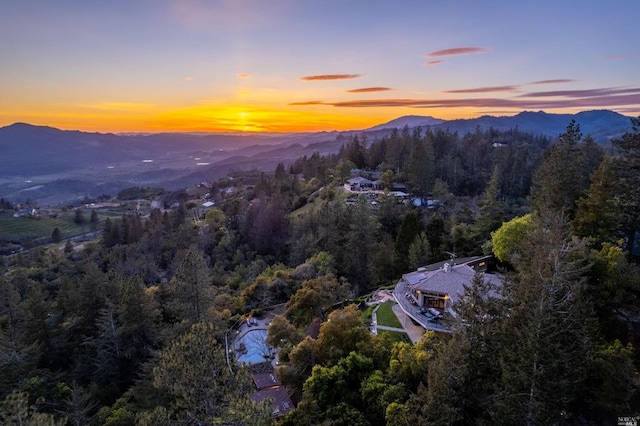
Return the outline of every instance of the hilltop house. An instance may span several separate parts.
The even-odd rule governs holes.
[[[379,181],[373,181],[361,176],[356,176],[358,177],[353,177],[347,180],[344,186],[347,191],[358,192],[375,190],[379,188]]]
[[[457,260],[457,264],[452,260],[422,267],[413,272],[404,274],[394,290],[394,296],[403,310],[424,328],[445,331],[442,325],[433,321],[432,317],[423,315],[429,310],[433,312],[446,313],[452,316],[456,317],[455,306],[464,292],[464,286],[471,283],[476,273],[482,272],[484,279],[497,287],[502,286],[502,276],[498,274],[486,273],[491,256],[483,256]]]

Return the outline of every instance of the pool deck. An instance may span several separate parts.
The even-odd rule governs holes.
[[[244,321],[238,328],[232,338],[233,341],[232,346],[234,357],[237,363],[242,363],[238,360],[241,355],[243,355],[239,349],[239,340],[243,338],[248,333],[253,331],[262,330],[266,332],[273,316],[274,315],[268,314],[261,318],[252,318],[256,321],[256,325],[249,325],[247,321]],[[277,351],[271,347],[272,360],[266,357],[261,361],[270,361],[275,366],[278,361]]]

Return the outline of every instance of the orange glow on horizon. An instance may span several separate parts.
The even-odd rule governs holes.
[[[136,109],[130,105],[118,109],[114,103],[101,108],[76,108],[66,111],[62,110],[54,112],[33,110],[29,111],[0,111],[0,127],[10,125],[17,122],[23,122],[35,125],[48,126],[66,130],[77,130],[91,132],[136,132],[149,133],[172,132],[295,132],[342,131],[364,129],[392,119],[380,114],[372,116],[364,116],[356,114],[339,114],[326,107],[327,111],[266,108],[251,106],[200,106],[161,110],[160,108],[145,106]]]
[[[476,118],[482,115],[510,116],[520,112],[506,109],[480,111],[476,108],[413,108],[407,107],[353,108],[338,108],[327,105],[286,106],[238,104],[222,105],[203,104],[195,106],[171,107],[141,103],[112,102],[78,104],[54,110],[20,108],[12,110],[0,108],[0,127],[18,122],[55,127],[60,129],[93,132],[133,132],[150,133],[173,132],[295,132],[350,131],[366,129],[406,115],[430,116],[446,120]],[[572,113],[578,112],[567,109],[553,112]]]

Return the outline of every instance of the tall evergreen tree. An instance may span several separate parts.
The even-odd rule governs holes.
[[[464,292],[456,307],[457,316],[452,325],[453,333],[452,338],[444,341],[438,347],[429,370],[425,404],[426,418],[435,424],[481,424],[487,421],[487,409],[494,392],[495,378],[500,374],[500,366],[496,356],[500,303],[496,297],[498,289],[485,280],[481,274],[476,274],[471,282],[464,285]]]
[[[427,138],[421,138],[415,141],[407,169],[407,179],[413,193],[418,196],[426,198],[432,189],[434,181],[434,173],[435,161],[432,147],[431,140]]]
[[[500,174],[497,165],[493,171],[489,182],[485,191],[480,210],[480,214],[477,219],[475,225],[475,230],[477,237],[477,241],[480,245],[490,238],[491,233],[499,228],[505,220],[504,207],[500,199],[500,181],[499,183]]]
[[[531,208],[534,213],[541,214],[552,212],[565,214],[570,219],[574,217],[576,208],[576,202],[587,185],[585,175],[589,177],[589,173],[585,171],[584,162],[584,154],[579,145],[582,135],[578,124],[573,119],[567,127],[566,132],[560,135],[557,143],[546,152],[539,167],[535,170],[531,190]]]
[[[350,215],[349,228],[346,238],[344,271],[356,294],[360,294],[370,290],[373,280],[373,264],[377,242],[377,237],[379,226],[376,217],[372,215],[369,206],[364,203],[360,203],[350,208]]]
[[[416,237],[420,235],[421,228],[419,222],[417,213],[414,211],[410,211],[405,216],[401,224],[395,243],[394,261],[396,266],[396,271],[399,273],[403,273],[408,272],[409,264],[409,253],[411,245]]]
[[[174,321],[179,322],[185,320],[189,323],[195,323],[203,321],[207,315],[207,311],[213,302],[213,291],[209,269],[203,254],[193,247],[186,252],[174,278],[168,283],[164,285],[164,302],[167,313]]]
[[[613,142],[620,154],[616,159],[614,164],[616,175],[616,194],[618,198],[618,206],[617,206],[621,221],[620,225],[626,239],[626,249],[628,253],[628,259],[633,261],[634,257],[633,248],[636,243],[636,234],[640,229],[640,117],[636,118],[632,118],[632,131],[627,133],[620,139]]]
[[[139,277],[128,277],[121,280],[119,289],[117,311],[119,321],[118,336],[122,343],[122,356],[126,359],[128,371],[133,371],[143,362],[147,359],[151,352],[159,345],[159,329],[160,313],[155,299]]]
[[[60,230],[57,226],[53,231],[51,237],[51,238],[54,243],[58,243],[61,241],[62,237],[62,235]]]
[[[605,157],[591,177],[591,185],[583,197],[578,200],[576,216],[572,223],[573,233],[579,237],[588,238],[590,246],[597,248],[606,242],[613,242],[618,225],[618,218],[616,212],[616,185],[612,162],[609,157]]]
[[[99,219],[97,213],[95,209],[92,209],[90,217],[91,230],[94,231],[98,230],[97,229],[97,226],[99,222]]]
[[[84,224],[85,220],[84,215],[82,209],[78,208],[76,210],[75,208],[74,221],[75,223],[79,225],[80,225]]]
[[[346,160],[351,161],[358,168],[366,168],[366,146],[363,145],[358,135],[355,135],[351,141],[347,146],[345,154],[346,154]]]
[[[421,266],[428,265],[430,258],[430,250],[428,241],[425,231],[419,233],[411,244],[409,248],[408,255],[408,269],[416,269]]]
[[[557,214],[545,216],[544,221],[538,219],[527,243],[530,256],[516,263],[517,275],[506,282],[503,287],[504,309],[501,313],[499,360],[501,367],[500,382],[490,408],[493,424],[558,424],[575,415],[577,399],[585,382],[587,361],[590,357],[592,345],[592,309],[586,294],[587,253],[582,243],[570,239],[564,221]]]
[[[162,409],[157,408],[144,414],[149,424],[209,424],[218,422],[222,424],[241,424],[268,425],[270,420],[270,413],[264,405],[248,404],[248,397],[254,389],[244,369],[234,373],[227,365],[224,347],[217,340],[218,331],[213,325],[206,323],[198,323],[193,325],[189,331],[177,339],[168,347],[159,353],[153,371],[153,383],[154,387],[170,396],[173,403]]]

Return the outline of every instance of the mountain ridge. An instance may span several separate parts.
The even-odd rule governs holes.
[[[522,125],[536,133],[544,134],[550,132],[541,127],[550,124],[554,127],[563,126],[563,131],[569,123],[571,119],[575,119],[582,127],[581,120],[587,128],[610,126],[614,122],[618,128],[624,120],[624,126],[630,128],[630,117],[610,110],[589,110],[571,114],[550,113],[543,111],[530,111],[526,110],[517,114],[508,116],[484,115],[474,118],[445,120],[431,116],[413,115],[401,116],[386,122],[368,128],[345,131],[291,132],[270,132],[266,133],[252,132],[159,132],[155,133],[139,132],[95,132],[61,129],[51,126],[17,122],[0,128],[0,133],[8,131],[31,131],[35,129],[63,134],[67,134],[121,137],[125,138],[148,139],[172,137],[202,138],[213,137],[258,138],[262,140],[282,138],[289,138],[293,139],[315,135],[323,137],[332,137],[342,134],[348,134],[383,130],[400,129],[406,125],[410,128],[423,127],[438,127],[460,129],[490,126],[499,126],[503,130]],[[590,132],[582,131],[586,135]]]
[[[411,122],[419,122],[421,117],[427,120],[438,120],[442,122],[425,125],[433,130],[439,128],[458,132],[463,134],[473,132],[478,128],[484,130],[491,128],[504,131],[516,128],[521,131],[544,136],[555,137],[564,132],[572,119],[578,123],[584,136],[590,135],[598,142],[604,144],[623,135],[627,131],[631,130],[630,117],[621,114],[610,110],[590,110],[572,114],[559,114],[542,111],[524,111],[512,116],[502,116],[484,115],[476,118],[464,119],[443,120],[428,116],[417,116],[413,115],[400,117],[385,123],[373,127],[367,130],[391,130],[396,123],[403,123],[401,127]],[[414,128],[419,126],[410,124],[408,128]],[[419,125],[425,129],[424,125]]]
[[[404,116],[367,129],[342,132],[323,132],[270,134],[266,135],[241,133],[236,134],[194,133],[122,134],[62,130],[54,127],[17,123],[0,128],[0,197],[18,199],[28,196],[34,199],[46,199],[61,186],[51,184],[72,179],[76,183],[74,192],[66,195],[69,200],[100,190],[106,192],[127,186],[159,184],[174,187],[223,177],[233,170],[273,170],[278,162],[290,162],[297,158],[317,152],[323,155],[335,153],[355,135],[365,134],[370,142],[393,133],[393,129],[421,127],[423,131],[440,129],[461,134],[492,128],[501,131],[514,129],[533,134],[555,138],[565,131],[571,120],[576,120],[584,136],[590,135],[601,144],[605,144],[631,130],[631,118],[609,110],[594,110],[571,114],[552,114],[541,111],[523,111],[513,116],[484,116],[472,119],[443,120],[428,116]]]

